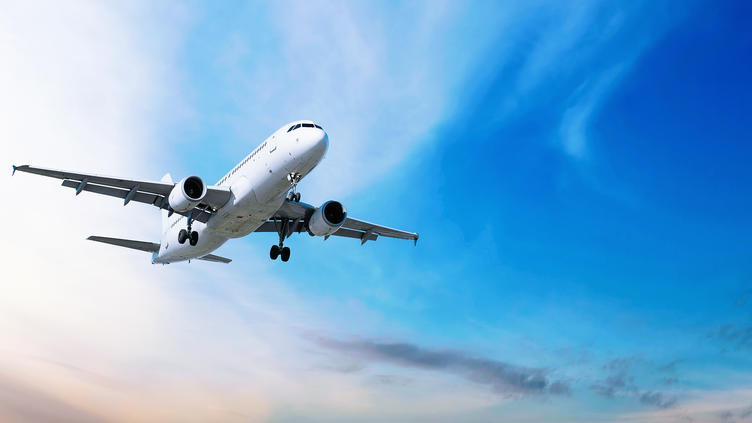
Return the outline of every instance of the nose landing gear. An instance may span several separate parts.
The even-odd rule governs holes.
[[[183,245],[187,239],[191,246],[196,246],[198,242],[199,236],[198,232],[192,230],[192,218],[188,217],[187,229],[181,229],[178,235],[178,242]]]
[[[287,178],[291,186],[291,190],[288,195],[287,198],[291,201],[299,202],[301,197],[300,192],[296,193],[296,189],[297,185],[302,177],[298,172],[288,173]]]

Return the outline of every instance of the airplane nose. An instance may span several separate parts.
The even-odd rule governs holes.
[[[308,135],[308,141],[306,146],[309,151],[314,154],[322,154],[328,149],[328,136],[324,130],[316,128],[312,129]]]
[[[321,130],[319,130],[321,133],[318,140],[316,144],[325,152],[328,148],[329,142],[328,136],[325,131]]]
[[[305,132],[301,132],[297,140],[297,148],[295,148],[294,156],[300,159],[306,160],[310,158],[316,160],[321,159],[324,155],[328,148],[328,135],[322,129],[314,128],[306,128]]]

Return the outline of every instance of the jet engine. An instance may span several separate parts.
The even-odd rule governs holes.
[[[168,198],[169,205],[174,210],[180,212],[185,212],[190,210],[202,201],[207,192],[206,186],[202,179],[196,176],[190,176],[183,179],[175,185]]]
[[[334,201],[328,201],[314,211],[309,220],[308,225],[308,229],[311,234],[317,236],[327,236],[332,234],[338,230],[344,223],[347,216],[346,210],[340,202]]]

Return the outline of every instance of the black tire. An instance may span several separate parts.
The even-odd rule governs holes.
[[[184,244],[186,240],[187,238],[188,240],[188,234],[186,230],[185,229],[181,229],[178,235],[178,241],[180,244]]]
[[[283,247],[281,251],[281,259],[283,262],[287,262],[289,260],[290,256],[290,251],[289,247]]]
[[[295,202],[300,202],[301,196],[301,192],[300,194],[299,192],[295,194]]]
[[[190,245],[193,246],[197,245],[199,237],[199,235],[197,231],[192,231],[190,234]]]
[[[278,245],[273,245],[270,250],[270,257],[272,260],[276,260],[280,253],[280,249]]]

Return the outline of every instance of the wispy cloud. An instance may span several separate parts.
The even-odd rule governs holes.
[[[737,422],[744,422],[752,416],[749,401],[752,391],[745,389],[716,390],[706,390],[689,391],[685,393],[685,398],[682,403],[667,407],[662,407],[649,411],[639,411],[622,414],[615,420],[630,422],[661,423],[679,422],[704,422],[721,421],[725,418]],[[663,398],[655,397],[650,399],[659,400]]]
[[[598,395],[611,399],[619,396],[636,397],[640,403],[661,408],[668,408],[676,405],[678,398],[674,395],[667,394],[663,392],[651,390],[643,390],[637,385],[633,371],[635,364],[638,360],[633,357],[631,357],[613,359],[601,367],[606,373],[605,377],[590,386],[591,390]]]
[[[673,396],[669,396],[665,394],[660,392],[650,391],[646,391],[639,394],[639,401],[644,404],[655,406],[661,408],[668,408],[673,406],[677,403],[677,398]]]
[[[477,383],[490,386],[497,393],[510,395],[551,394],[569,394],[569,386],[565,381],[552,381],[548,369],[522,367],[500,361],[476,357],[464,352],[455,350],[435,350],[408,343],[386,343],[367,340],[343,341],[326,338],[318,338],[317,342],[321,345],[344,354],[352,354],[365,360],[385,361],[404,366],[453,373]]]
[[[709,338],[719,341],[722,345],[737,349],[747,349],[752,348],[752,324],[740,323],[729,323],[722,326],[716,331],[710,334]]]
[[[24,422],[64,421],[85,423],[92,422],[104,422],[109,421],[107,417],[90,413],[74,404],[68,403],[48,394],[1,375],[0,376],[0,419],[5,421]]]
[[[588,158],[588,132],[591,122],[599,107],[624,72],[625,65],[617,65],[596,76],[595,80],[588,81],[582,84],[574,94],[571,102],[567,107],[562,117],[559,129],[559,134],[563,151],[573,159],[584,160]]]

